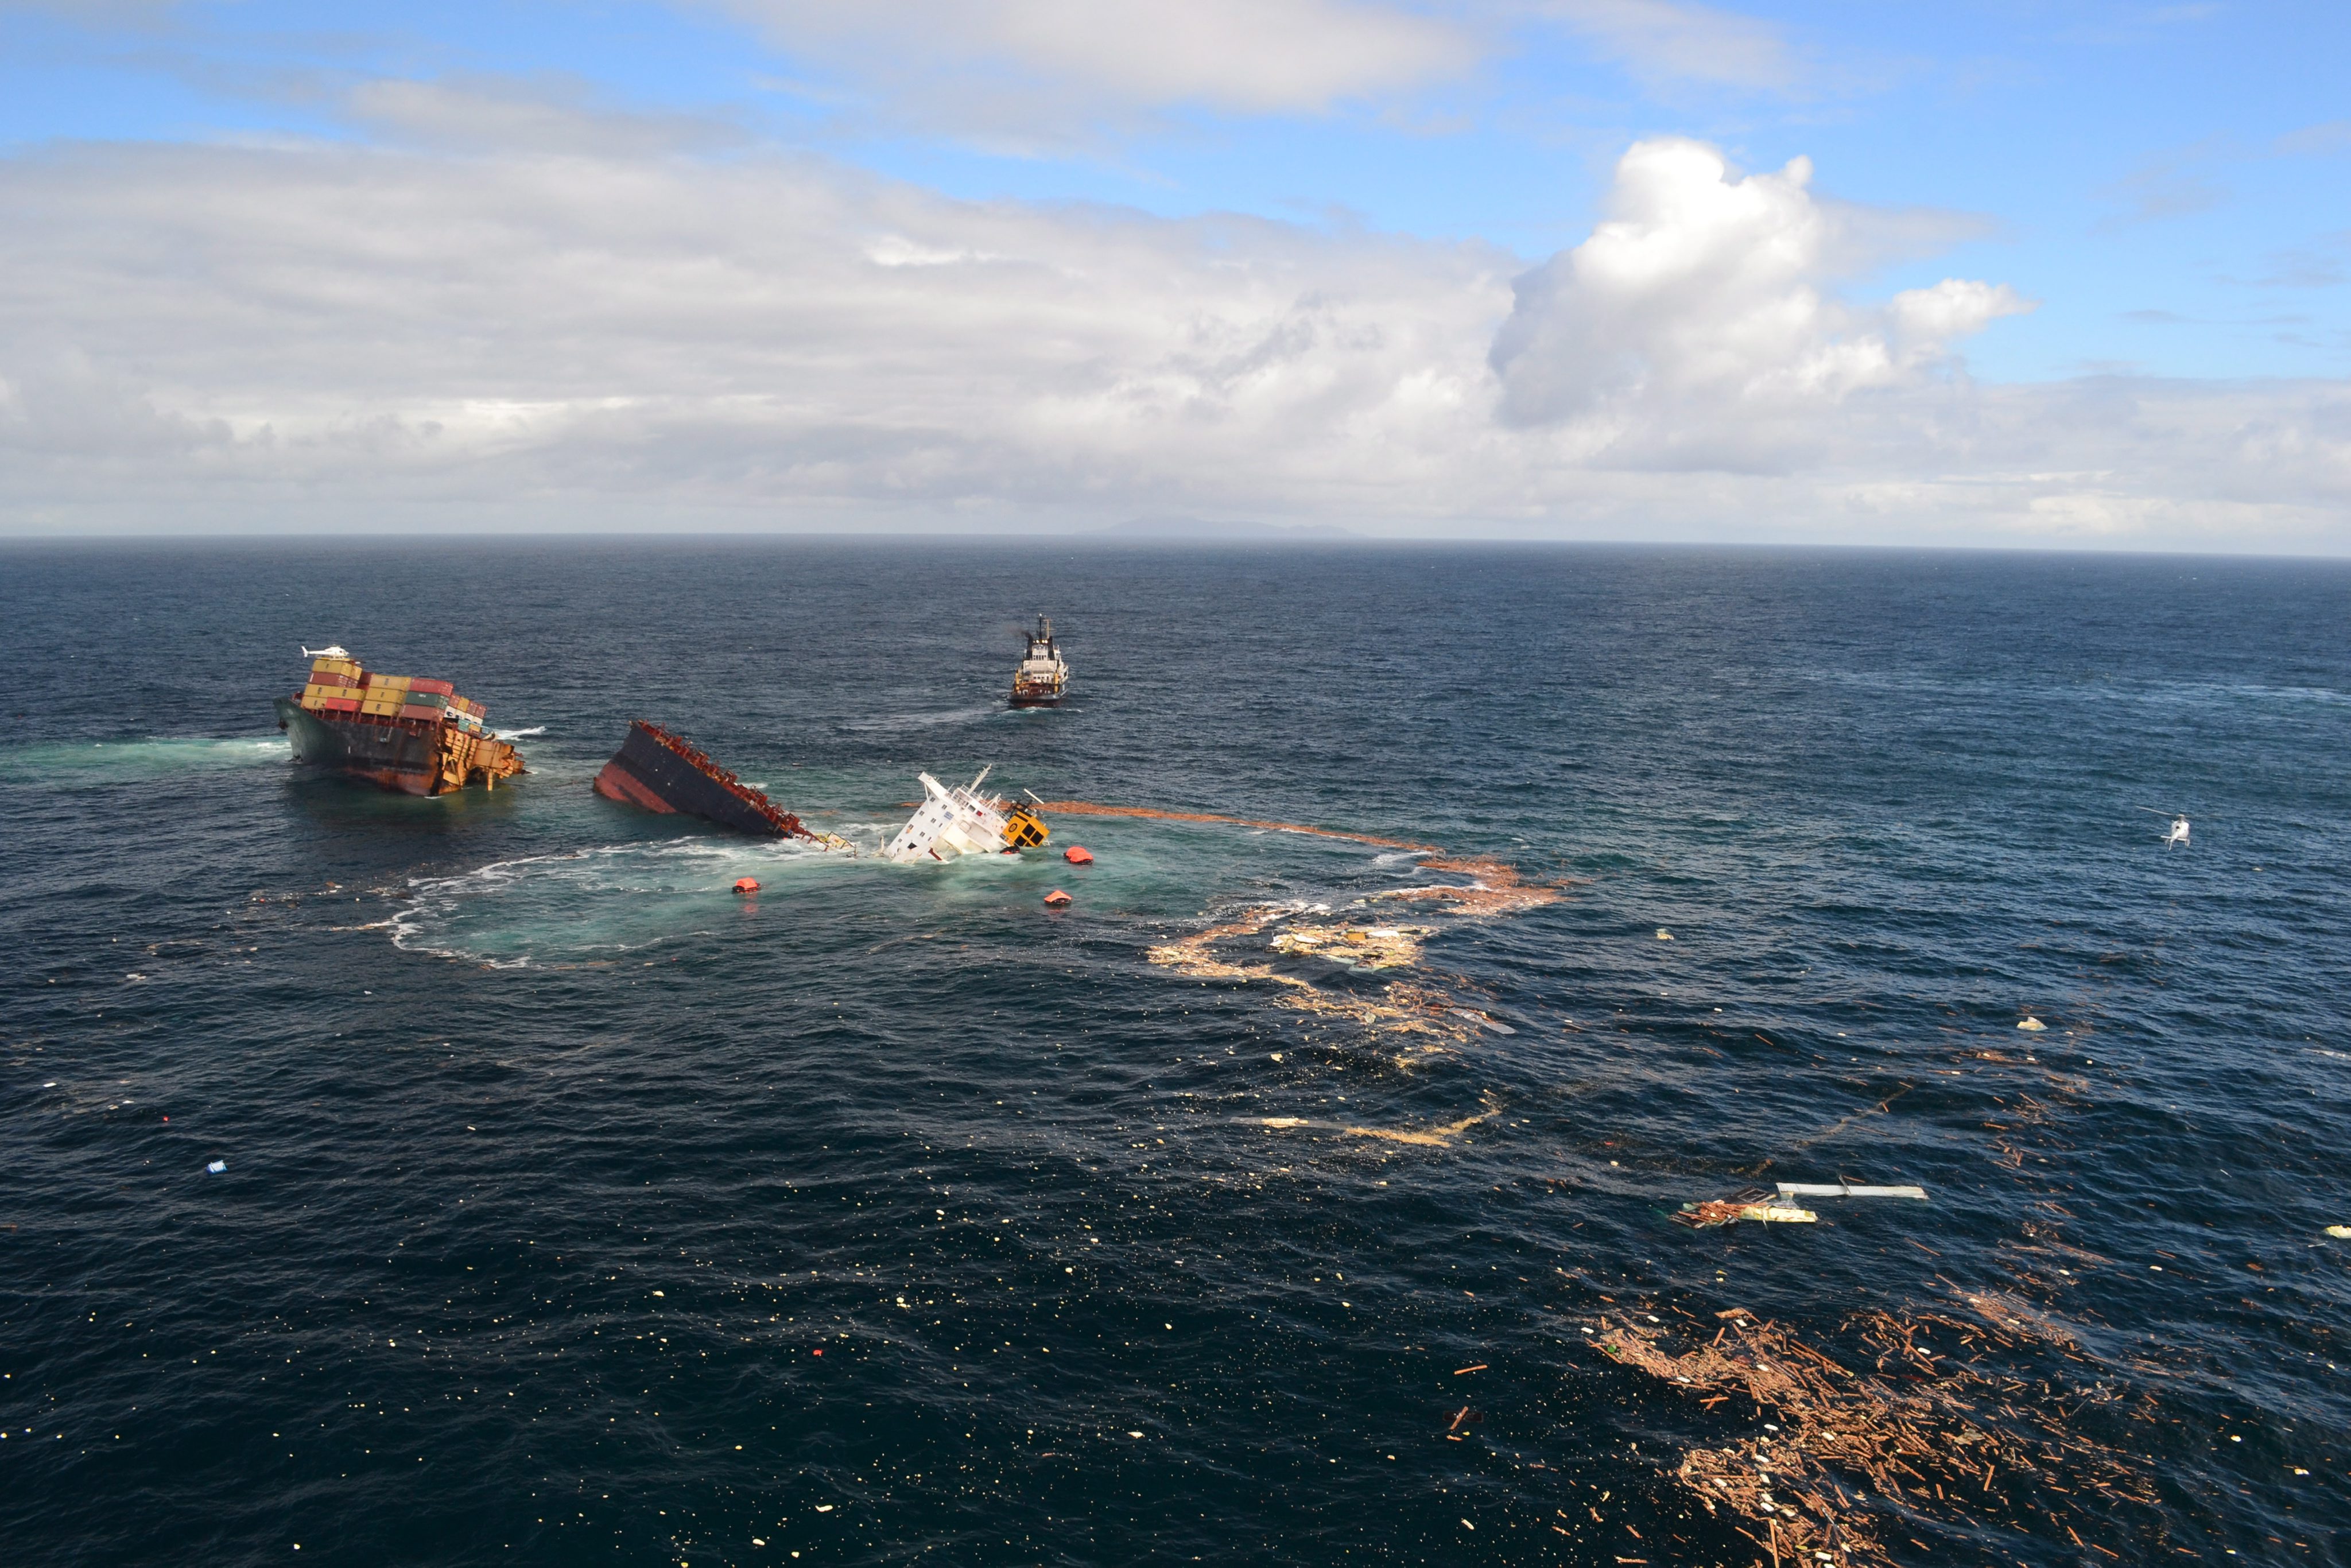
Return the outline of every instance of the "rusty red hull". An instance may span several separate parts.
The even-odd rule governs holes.
[[[519,758],[500,742],[453,741],[443,720],[316,714],[291,698],[279,698],[275,709],[298,762],[321,766],[391,791],[430,797],[476,781],[494,786],[496,779],[522,771]],[[452,761],[452,746],[465,746],[465,753]]]

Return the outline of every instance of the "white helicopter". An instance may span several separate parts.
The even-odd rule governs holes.
[[[2143,810],[2170,819],[2169,825],[2161,841],[2167,849],[2177,847],[2189,847],[2190,843],[2190,820],[2185,815],[2151,808],[2139,808]]]
[[[352,656],[339,644],[331,644],[327,647],[314,651],[304,644],[300,649],[304,657],[314,658],[325,657],[348,660]]]

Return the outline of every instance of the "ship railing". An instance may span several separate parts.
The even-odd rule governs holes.
[[[783,834],[814,840],[818,836],[807,830],[796,816],[780,810],[761,792],[742,784],[736,774],[719,765],[695,747],[657,725],[640,720],[643,727],[657,741],[695,767],[697,770],[721,783]]]

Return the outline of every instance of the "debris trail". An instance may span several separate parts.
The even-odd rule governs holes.
[[[1447,1124],[1421,1130],[1399,1130],[1345,1125],[1342,1130],[1353,1135],[1416,1145],[1441,1147],[1449,1146],[1452,1139],[1472,1127],[1499,1114],[1503,1105],[1497,1097],[1489,1092],[1481,1097],[1485,1107],[1480,1113]]]
[[[1072,800],[1043,801],[1039,809],[1050,813],[1064,815],[1131,818],[1233,825],[1351,841],[1380,847],[1437,854],[1444,852],[1437,846],[1284,821],[1249,819],[1217,814],[1182,812],[1145,807],[1123,807]]]
[[[1470,886],[1439,885],[1397,889],[1372,895],[1376,898],[1441,901],[1453,903],[1457,913],[1466,915],[1493,915],[1513,913],[1558,902],[1562,895],[1560,885],[1526,881],[1515,866],[1489,857],[1424,860],[1421,869],[1468,875],[1474,879]]]
[[[1453,1139],[1475,1126],[1498,1116],[1503,1108],[1501,1100],[1490,1091],[1481,1095],[1482,1111],[1449,1123],[1414,1129],[1392,1129],[1328,1122],[1297,1116],[1248,1117],[1245,1123],[1274,1130],[1334,1131],[1349,1135],[1425,1147],[1449,1147]]]
[[[1779,1549],[1807,1560],[1888,1568],[1895,1561],[1878,1532],[1907,1515],[1929,1517],[1960,1531],[2024,1528],[2029,1521],[2068,1528],[2050,1497],[2081,1498],[2095,1515],[2068,1504],[2076,1522],[2118,1527],[2111,1505],[2156,1506],[2157,1495],[2141,1462],[2069,1430],[2057,1414],[2019,1416],[2039,1428],[2032,1433],[1990,1424],[1980,1410],[2013,1410],[2041,1385],[1982,1371],[1980,1356],[1959,1364],[1954,1351],[2016,1347],[2024,1342],[1996,1317],[1989,1325],[1928,1313],[1907,1319],[1873,1310],[1846,1320],[1876,1361],[1876,1375],[1847,1368],[1771,1323],[1738,1310],[1710,1339],[1674,1354],[1662,1343],[1677,1330],[1604,1315],[1595,1343],[1604,1353],[1700,1399],[1737,1393],[1774,1412],[1784,1430],[1686,1453],[1676,1475],[1712,1513],[1720,1509],[1766,1527]],[[2103,1385],[2095,1392],[2073,1391],[2081,1405],[2119,1398]],[[1957,1343],[1938,1347],[1918,1343],[1940,1329]]]
[[[1327,989],[1262,961],[1217,952],[1217,946],[1263,935],[1269,927],[1302,912],[1293,905],[1264,904],[1247,909],[1236,919],[1147,948],[1146,960],[1192,978],[1272,982],[1286,988],[1276,1003],[1288,1009],[1352,1023],[1366,1031],[1422,1037],[1415,1054],[1425,1057],[1466,1042],[1482,1028],[1513,1033],[1484,1014],[1462,1009],[1457,998],[1436,988],[1402,981],[1388,983],[1378,996]],[[1429,901],[1449,905],[1447,913],[1466,918],[1494,917],[1554,903],[1562,895],[1558,885],[1530,881],[1507,862],[1487,857],[1425,859],[1420,869],[1469,876],[1469,883],[1384,889],[1357,901],[1356,907],[1384,900]],[[1274,954],[1323,958],[1355,971],[1407,968],[1420,963],[1421,939],[1434,934],[1433,926],[1298,923],[1268,944]],[[1285,822],[1078,801],[1048,801],[1038,809],[1060,814],[1113,816],[1238,825],[1333,838],[1442,857],[1437,846]]]

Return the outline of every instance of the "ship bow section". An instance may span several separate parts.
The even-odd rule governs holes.
[[[606,798],[657,812],[691,815],[736,831],[762,837],[812,837],[795,817],[778,809],[762,792],[747,785],[680,737],[647,721],[634,721],[621,748],[601,769],[594,782],[596,791]]]

